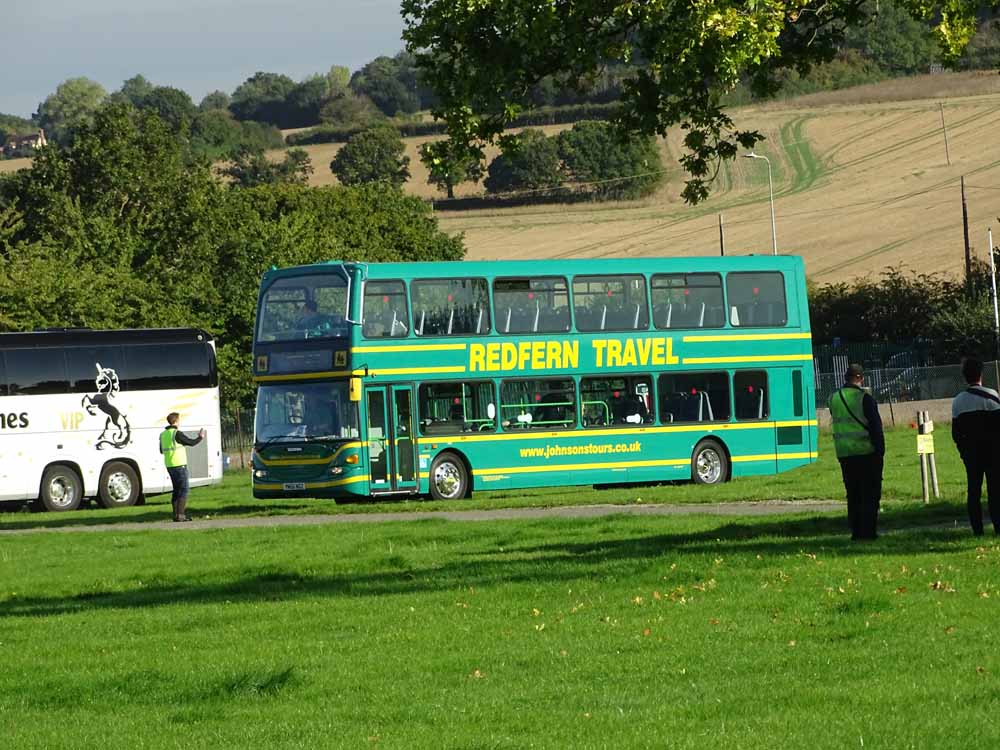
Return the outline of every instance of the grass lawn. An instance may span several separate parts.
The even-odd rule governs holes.
[[[339,505],[330,500],[253,500],[248,472],[233,472],[219,486],[192,490],[188,509],[194,518],[304,514],[385,512],[423,510],[444,510],[600,504],[712,503],[740,501],[822,499],[844,500],[843,487],[829,434],[823,433],[820,442],[820,458],[815,464],[774,476],[742,478],[720,486],[706,487],[689,484],[593,489],[589,487],[572,487],[475,493],[469,501],[441,502],[417,499]],[[914,430],[901,428],[887,431],[887,453],[883,495],[885,508],[906,507],[937,519],[956,517],[964,524],[965,473],[949,435],[944,431],[937,432],[937,461],[943,501],[922,510],[919,468]],[[145,506],[109,511],[94,507],[69,514],[0,513],[0,529],[86,525],[168,519],[170,515],[169,495],[151,498]]]
[[[456,523],[446,521],[164,532],[16,535],[0,542],[0,738],[5,748],[342,748],[939,748],[995,747],[1000,740],[1000,653],[995,646],[1000,604],[1000,550],[991,535],[977,541],[963,528],[898,529],[867,545],[848,542],[840,516],[722,519],[703,516]]]

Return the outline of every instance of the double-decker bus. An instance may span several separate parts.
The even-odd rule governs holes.
[[[257,498],[297,496],[344,498],[426,493],[437,499],[462,498],[477,490],[692,479],[709,485],[744,475],[778,473],[817,459],[814,377],[804,267],[799,257],[750,257],[358,264],[334,262],[269,271],[262,279],[254,345],[254,375],[258,384],[252,490]]]
[[[180,412],[182,430],[206,430],[206,440],[187,450],[192,487],[221,482],[223,465],[221,449],[219,392],[214,343],[209,333],[194,329],[108,330],[62,329],[0,335],[0,501],[34,501],[41,510],[72,511],[90,496],[108,508],[133,506],[149,495],[170,491],[172,485],[159,449],[159,436],[169,412]]]

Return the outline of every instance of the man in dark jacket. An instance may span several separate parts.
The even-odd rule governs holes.
[[[882,424],[877,405],[873,397],[862,389],[863,369],[859,364],[851,364],[846,370],[844,386],[830,397],[829,402],[835,448],[841,467],[848,503],[848,520],[853,540],[871,540],[877,538],[877,519],[880,502],[885,444]]]
[[[952,403],[952,435],[965,466],[967,477],[967,505],[970,524],[975,535],[982,535],[984,530],[981,500],[982,486],[984,475],[986,479],[989,511],[995,533],[1000,534],[1000,471],[997,461],[1000,447],[1000,396],[992,389],[982,386],[983,362],[975,357],[965,357],[962,363],[962,373],[969,386],[955,396]]]

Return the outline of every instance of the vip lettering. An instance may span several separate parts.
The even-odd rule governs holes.
[[[60,416],[61,425],[63,430],[71,430],[75,431],[79,429],[85,415],[81,412],[62,412]]]

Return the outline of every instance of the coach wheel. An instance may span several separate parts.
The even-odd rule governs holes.
[[[439,456],[432,464],[430,471],[430,490],[432,498],[440,500],[452,500],[464,497],[468,486],[468,475],[464,463],[455,455],[448,452]]]
[[[104,467],[101,476],[99,488],[99,498],[102,506],[109,509],[114,508],[130,507],[136,504],[139,496],[140,488],[138,477],[133,467],[126,463],[120,462],[111,462]]]
[[[82,481],[76,471],[68,465],[56,464],[47,468],[43,475],[40,488],[39,501],[44,510],[51,512],[62,512],[75,510],[80,506],[83,493],[83,486]]]
[[[729,470],[729,462],[726,454],[720,445],[712,440],[706,440],[697,445],[692,457],[692,478],[694,482],[707,485],[718,484],[726,481]]]

